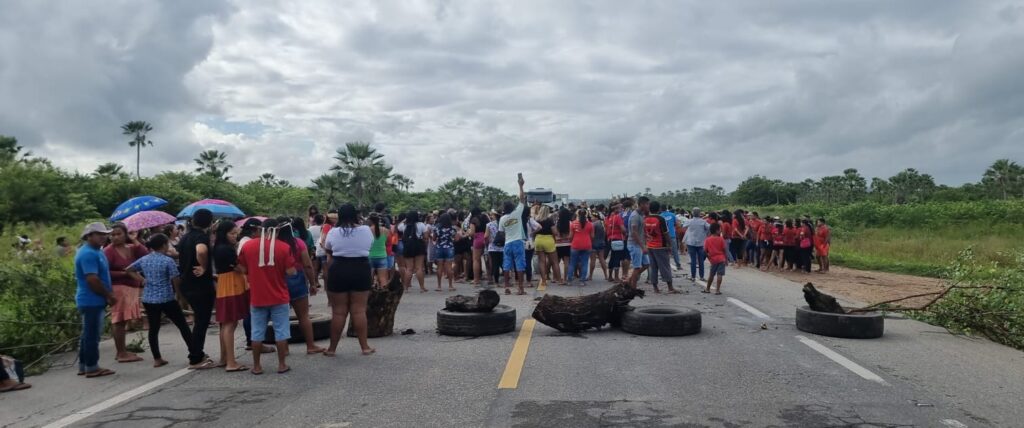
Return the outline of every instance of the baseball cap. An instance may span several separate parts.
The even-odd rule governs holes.
[[[85,239],[89,235],[93,233],[109,234],[112,231],[106,227],[103,223],[99,222],[95,222],[87,225],[80,236],[80,239]]]

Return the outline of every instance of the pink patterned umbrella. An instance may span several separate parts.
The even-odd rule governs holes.
[[[254,216],[252,217],[244,218],[237,221],[235,223],[238,227],[242,227],[248,220],[253,219],[259,220],[260,222],[264,221],[268,218],[266,217],[258,216]]]
[[[172,223],[177,219],[173,216],[161,211],[142,211],[126,218],[122,221],[126,226],[129,231],[135,231],[168,224]]]

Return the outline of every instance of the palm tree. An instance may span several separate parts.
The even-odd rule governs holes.
[[[392,184],[398,189],[404,192],[408,192],[411,187],[414,183],[413,180],[401,174],[394,174],[391,178]]]
[[[231,178],[225,175],[233,167],[226,161],[227,154],[213,149],[202,151],[194,161],[198,166],[195,170],[196,172],[219,179],[226,180]]]
[[[154,143],[146,138],[146,134],[153,130],[150,124],[144,121],[131,121],[121,126],[123,136],[124,135],[132,135],[133,137],[129,143],[130,147],[135,147],[137,151],[137,155],[136,174],[137,178],[141,178],[140,171],[141,148],[147,145],[152,146]]]
[[[282,179],[278,179],[275,174],[271,173],[263,173],[256,181],[257,184],[266,187],[286,187],[290,185],[289,181]]]
[[[1011,191],[1011,187],[1021,181],[1024,171],[1019,164],[1008,159],[999,159],[992,164],[985,172],[983,176],[982,182],[990,186],[997,188],[1001,193],[1003,199],[1007,199],[1008,195]]]
[[[391,168],[387,166],[383,160],[384,155],[379,153],[368,143],[358,141],[346,143],[344,148],[339,148],[334,158],[338,163],[331,167],[351,195],[357,208],[365,207],[372,192],[381,189],[382,183],[390,183]]]
[[[128,177],[128,174],[124,172],[123,168],[121,165],[111,162],[109,162],[98,166],[94,173],[95,177],[110,178],[123,178]]]

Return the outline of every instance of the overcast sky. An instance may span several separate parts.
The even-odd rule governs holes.
[[[459,175],[512,190],[517,170],[525,173],[530,187],[550,187],[577,197],[720,184],[728,189],[754,173],[791,180],[835,174],[850,166],[866,175],[887,177],[912,166],[949,185],[976,180],[994,159],[1008,157],[1024,163],[1024,2],[976,1],[754,1],[744,2],[502,1],[214,1],[12,0],[0,2],[0,134],[15,135],[24,146],[66,168],[87,172],[104,162],[117,162],[134,171],[135,154],[118,127],[129,120],[149,120],[156,146],[142,151],[142,175],[193,167],[192,160],[203,148],[227,151],[235,181],[246,181],[268,171],[302,185],[329,168],[334,150],[350,140],[371,141],[420,191]]]

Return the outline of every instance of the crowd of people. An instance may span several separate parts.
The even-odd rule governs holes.
[[[436,291],[458,291],[456,284],[503,288],[505,294],[526,295],[526,289],[550,284],[587,286],[599,268],[604,280],[637,288],[644,273],[654,292],[681,293],[672,280],[688,255],[691,281],[719,295],[727,266],[810,272],[815,257],[821,272],[827,272],[830,230],[822,218],[813,226],[809,218],[783,220],[741,210],[702,213],[700,209],[678,210],[645,197],[623,198],[607,205],[527,203],[522,175],[518,176],[519,198],[489,211],[448,209],[424,213],[413,210],[393,217],[381,203],[365,214],[349,203],[323,213],[315,206],[309,207],[307,218],[248,219],[240,225],[229,219],[215,219],[210,211],[198,209],[185,227],[175,225],[135,232],[116,222],[111,228],[99,222],[88,225],[80,236],[83,243],[75,254],[76,301],[84,323],[79,352],[79,374],[91,379],[115,373],[99,365],[99,343],[108,306],[117,362],[128,363],[144,359],[126,349],[125,333],[128,323],[146,321],[154,367],[168,364],[158,349],[163,316],[176,327],[188,351],[189,368],[199,370],[222,368],[229,372],[263,373],[261,354],[277,352],[277,373],[290,371],[287,363],[290,316],[293,311],[305,339],[307,353],[335,357],[343,329],[350,318],[363,356],[376,353],[367,340],[366,304],[372,287],[387,288],[396,274],[407,291],[415,284],[427,294],[427,274],[436,278]],[[323,349],[314,342],[308,299],[325,287],[332,315],[329,346]],[[235,353],[235,332],[240,321],[245,333],[247,350],[252,350],[252,367],[239,363]],[[220,356],[215,360],[205,352],[206,333],[213,320],[219,324]],[[705,277],[705,258],[711,263]]]

